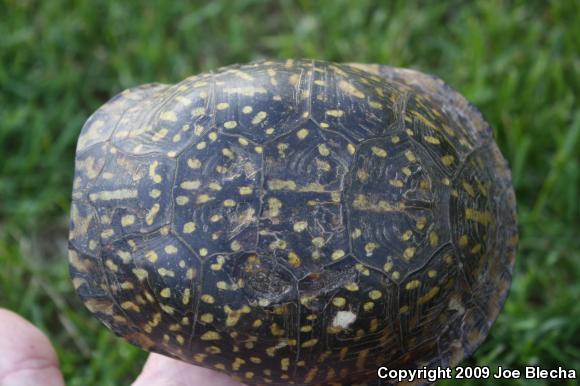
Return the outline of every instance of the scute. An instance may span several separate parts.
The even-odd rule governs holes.
[[[277,64],[269,64],[238,66],[229,67],[217,72],[214,77],[215,85],[215,97],[213,117],[216,126],[225,133],[244,136],[258,143],[264,143],[271,139],[284,134],[308,119],[310,106],[309,90],[311,79],[310,63],[306,62],[292,66],[281,66]]]
[[[256,249],[258,215],[260,208],[259,192],[261,188],[260,184],[262,177],[262,156],[256,149],[256,145],[246,141],[239,141],[243,138],[219,133],[215,129],[202,136],[199,143],[184,151],[178,161],[177,178],[173,185],[172,198],[174,205],[172,225],[175,231],[202,260],[207,256],[220,253],[229,253],[242,250],[251,251]]]
[[[418,151],[405,132],[397,132],[390,136],[365,141],[357,151],[356,158],[349,177],[350,182],[345,195],[351,239],[352,253],[367,264],[382,271],[396,282],[410,273],[423,267],[436,250],[449,241],[449,230],[446,215],[449,190],[442,182],[444,175],[438,173],[438,169],[432,167],[428,157]]]
[[[83,127],[77,148],[69,240],[70,271],[75,288],[88,308],[116,334],[145,349],[226,373],[247,384],[351,384],[364,381],[374,382],[377,367],[406,368],[453,366],[473,352],[485,338],[509,291],[517,241],[515,202],[509,169],[480,113],[441,80],[416,71],[373,65],[337,64],[311,60],[263,61],[190,77],[175,85],[144,85],[122,92],[94,113]]]
[[[211,106],[213,102],[211,92],[210,76],[204,75],[189,78],[173,86],[161,85],[147,89],[148,97],[144,98],[146,102],[137,104],[125,110],[121,118],[116,124],[116,129],[111,143],[128,154],[141,155],[155,153],[160,153],[169,157],[175,157],[185,148],[191,145],[196,139],[196,134],[201,130],[207,129],[210,125],[212,115]]]

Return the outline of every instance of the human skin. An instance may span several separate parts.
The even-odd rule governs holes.
[[[48,338],[37,328],[29,322],[13,312],[5,309],[0,309],[0,386],[64,386],[64,380],[59,368],[58,357]],[[151,354],[132,386],[146,386],[150,385],[163,386],[189,386],[202,385],[225,386],[241,386],[241,384],[234,381],[224,375],[211,370],[191,365],[156,354]]]

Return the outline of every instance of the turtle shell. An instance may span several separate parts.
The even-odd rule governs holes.
[[[509,291],[517,241],[514,195],[509,169],[492,137],[492,131],[478,111],[442,81],[416,71],[375,65],[343,64],[306,60],[258,62],[194,76],[174,85],[150,84],[123,91],[95,112],[83,127],[78,143],[71,215],[69,260],[74,286],[89,310],[118,335],[144,349],[223,372],[247,384],[349,384],[376,381],[376,367],[415,368],[456,365],[484,340]]]

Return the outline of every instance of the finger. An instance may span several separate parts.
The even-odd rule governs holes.
[[[241,384],[233,380],[224,374],[197,366],[192,365],[157,354],[151,354],[148,359],[140,375],[132,386],[203,386],[207,385],[218,386],[241,386]]]
[[[64,386],[64,381],[59,369],[57,355],[47,337],[33,325],[18,315],[8,310],[0,309],[0,386],[35,386],[39,385],[54,386]]]

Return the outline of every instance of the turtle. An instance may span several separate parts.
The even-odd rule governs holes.
[[[188,78],[176,84],[147,84],[125,90],[100,107],[84,124],[77,144],[71,210],[69,245],[70,272],[74,287],[87,308],[117,335],[146,350],[222,372],[247,385],[312,385],[391,384],[393,380],[377,380],[377,368],[420,369],[456,366],[482,343],[501,309],[510,289],[517,244],[516,204],[509,168],[494,139],[492,129],[477,109],[443,81],[420,71],[380,65],[303,60],[261,61],[225,67]]]

